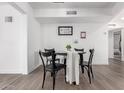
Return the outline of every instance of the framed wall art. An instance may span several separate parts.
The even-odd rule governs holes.
[[[81,32],[80,34],[80,38],[85,39],[86,37],[86,32]]]
[[[69,36],[73,35],[73,27],[71,26],[59,26],[58,29],[58,35],[62,35],[60,36],[67,35],[71,35]]]

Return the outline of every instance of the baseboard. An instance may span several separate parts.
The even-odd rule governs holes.
[[[39,65],[35,66],[36,67],[27,73],[29,74],[38,68],[41,64],[37,64]]]
[[[93,64],[93,66],[108,66],[110,64]]]
[[[22,74],[22,72],[18,72],[12,71],[1,71],[0,74]]]

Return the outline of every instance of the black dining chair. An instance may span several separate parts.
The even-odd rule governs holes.
[[[39,54],[43,64],[44,73],[43,78],[42,89],[44,86],[45,79],[46,75],[46,72],[48,72],[52,73],[53,81],[53,91],[55,88],[55,81],[56,75],[59,70],[64,69],[66,73],[66,65],[64,64],[56,63],[55,58],[56,60],[56,56],[55,52],[43,52],[39,51]],[[44,58],[49,57],[51,56],[52,57],[52,61],[51,62],[53,63],[45,65],[44,60]],[[66,74],[65,72],[65,76],[66,78]]]
[[[46,57],[46,61],[47,59],[46,63],[47,65],[49,61],[51,65],[52,57],[50,55],[50,57]],[[53,48],[49,49],[44,49],[45,52],[55,52],[55,49]],[[60,59],[58,58],[57,58],[54,60],[59,62],[57,63],[60,63]]]
[[[79,65],[81,66],[82,72],[83,74],[84,72],[84,68],[80,65],[83,64],[84,57],[83,56],[84,52],[83,54],[84,50],[83,48],[81,49],[74,48],[75,51],[77,51],[80,57],[80,61]]]
[[[90,74],[92,74],[92,78],[94,78],[92,67],[92,61],[94,53],[94,49],[90,49],[89,51],[90,53],[89,60],[87,61],[83,61],[83,64],[80,65],[87,70],[87,72],[89,79],[90,85],[91,83],[91,78]]]

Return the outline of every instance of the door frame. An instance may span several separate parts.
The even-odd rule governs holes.
[[[114,58],[114,32],[121,31],[121,61],[124,61],[124,28],[115,28],[108,31],[108,54],[109,54],[108,58]]]

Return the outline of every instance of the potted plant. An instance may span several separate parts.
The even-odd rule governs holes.
[[[72,45],[66,45],[67,50],[70,51],[72,47],[70,46]]]

